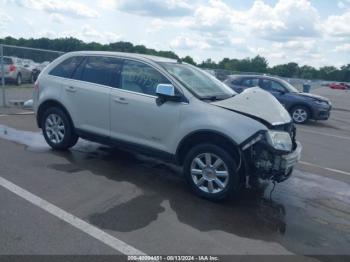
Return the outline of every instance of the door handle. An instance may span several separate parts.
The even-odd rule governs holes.
[[[76,92],[77,91],[75,87],[69,86],[64,88],[67,90],[65,91],[72,92]]]
[[[123,104],[128,104],[128,102],[125,98],[121,97],[117,97],[119,98],[114,98],[114,100],[116,103]]]

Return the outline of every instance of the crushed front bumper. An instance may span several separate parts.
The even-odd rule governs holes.
[[[289,154],[275,157],[280,160],[279,168],[275,171],[277,171],[271,179],[277,182],[281,182],[284,181],[289,178],[293,170],[293,168],[297,162],[299,162],[301,158],[302,146],[299,142],[296,142],[296,147],[294,151]]]
[[[292,173],[294,165],[301,159],[302,146],[299,142],[295,142],[294,150],[291,153],[285,154],[276,151],[272,149],[265,143],[258,143],[252,147],[249,151],[250,159],[249,170],[251,174],[256,177],[263,179],[275,181],[279,183],[289,178]]]

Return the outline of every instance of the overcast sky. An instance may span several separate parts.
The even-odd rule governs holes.
[[[106,43],[118,41],[127,41],[160,50],[172,50],[182,56],[190,55],[198,62],[210,57],[216,61],[225,57],[236,58],[252,57],[259,54],[267,58],[271,65],[293,61],[318,67],[325,65],[333,65],[338,66],[350,63],[350,0],[207,0],[62,0],[0,0],[0,38],[9,35],[16,37],[46,37],[53,38],[71,36],[87,41]]]

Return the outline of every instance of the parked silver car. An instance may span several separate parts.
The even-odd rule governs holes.
[[[2,59],[4,60],[4,74],[5,82],[8,83],[15,83],[16,85],[20,85],[24,82],[33,82],[33,74],[29,64],[24,62],[22,59],[15,57],[10,57],[6,56]],[[0,80],[2,77],[2,73],[0,69]]]
[[[134,54],[101,52],[74,52],[63,55],[43,70],[35,84],[34,105],[38,126],[43,130],[43,134],[48,144],[54,149],[65,150],[75,145],[79,137],[109,145],[117,146],[173,162],[183,167],[184,174],[195,193],[202,197],[218,200],[237,192],[241,185],[248,185],[251,177],[254,180],[258,178],[280,182],[288,179],[300,157],[302,147],[295,139],[295,128],[289,114],[271,94],[259,88],[252,88],[238,94],[209,74],[191,65],[174,60],[158,57]]]

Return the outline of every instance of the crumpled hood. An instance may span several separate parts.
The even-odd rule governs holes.
[[[211,104],[224,108],[259,118],[267,122],[272,125],[279,125],[292,122],[290,115],[274,96],[258,87],[253,87],[245,90],[241,93],[231,98],[225,100],[214,102]]]

